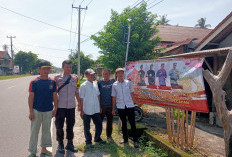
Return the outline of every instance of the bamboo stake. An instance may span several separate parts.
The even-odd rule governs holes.
[[[184,131],[185,133],[184,129],[185,131],[184,126],[184,110],[181,110],[182,115],[181,120],[181,133],[180,131],[181,135],[181,149],[184,149],[184,140],[185,136]]]
[[[189,141],[189,147],[192,147],[191,143],[192,144],[191,140],[192,142],[192,135],[193,127],[193,123],[194,115],[193,117],[193,112],[192,110],[191,117],[191,121],[190,128]]]
[[[185,141],[186,140],[185,144],[186,142],[186,146],[188,146],[188,111],[186,111],[186,131],[185,133],[186,137]]]
[[[173,137],[172,135],[173,138],[172,139],[173,143],[175,143],[175,139],[176,135],[175,131],[174,118],[173,108],[171,108],[171,114],[172,128],[172,133]]]
[[[192,129],[192,133],[191,137],[192,135],[191,140],[191,148],[193,145],[195,132],[195,128],[196,116],[196,112],[193,112],[193,124]]]
[[[170,108],[168,107],[164,108],[166,109],[166,124],[167,122],[166,126],[167,125],[168,136],[170,143],[172,138],[171,132],[170,119]]]
[[[171,106],[171,117],[172,129],[171,127],[172,131],[172,142],[175,143],[175,139],[176,133],[175,134],[176,130],[175,132],[174,118],[173,108]]]
[[[180,111],[178,109],[178,113],[177,126],[177,137],[176,142],[177,140],[176,144],[177,142],[177,146],[179,146],[179,132],[180,128],[179,130],[180,124]]]

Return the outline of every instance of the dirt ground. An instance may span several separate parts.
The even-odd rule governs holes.
[[[194,147],[192,150],[196,155],[194,156],[215,157],[224,157],[225,155],[223,133],[223,129],[216,126],[209,125],[207,122],[202,122],[201,118],[197,119],[195,133],[195,138]],[[163,138],[168,139],[166,128],[165,110],[161,107],[145,105],[144,107],[143,107],[146,113],[142,121],[141,120],[138,124],[140,123],[144,125],[152,131],[158,134],[163,137]],[[76,123],[74,129],[74,145],[77,146],[82,146],[78,152],[74,154],[69,152],[65,156],[63,155],[56,154],[56,156],[54,157],[106,157],[110,156],[110,154],[94,149],[90,151],[85,151],[83,150],[85,143],[85,139],[83,129],[83,124],[82,120],[79,115],[79,112],[76,112]],[[93,136],[94,134],[94,127],[92,123],[91,125],[91,132]],[[105,121],[103,124],[104,130],[105,128]],[[115,135],[113,135],[113,139]]]
[[[220,157],[224,157],[225,155],[225,148],[223,136],[223,129],[219,127],[210,125],[205,119],[199,118],[197,117],[196,123],[195,136],[194,148],[193,149],[194,153],[199,154],[199,156]],[[144,106],[145,111],[147,111],[146,115],[145,113],[144,119],[140,122],[144,124],[150,129],[157,133],[161,136],[166,139],[168,139],[166,126],[165,109],[161,107],[154,106],[150,106],[146,105],[148,106]]]

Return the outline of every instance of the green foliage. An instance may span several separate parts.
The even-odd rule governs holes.
[[[128,55],[128,61],[140,60],[153,59],[156,57],[155,53],[153,51],[154,47],[162,40],[158,37],[152,38],[157,31],[156,27],[159,23],[154,21],[156,21],[157,16],[152,14],[152,13],[147,11],[145,2],[138,8],[131,9],[130,7],[127,8],[120,14],[113,10],[111,12],[111,16],[110,20],[104,28],[104,30],[99,32],[97,35],[92,35],[91,38],[96,46],[101,49],[100,53],[101,55],[99,61],[106,67],[110,69],[114,70],[119,67],[123,67],[124,66],[126,51],[126,45],[128,29],[128,26],[131,25],[130,41],[130,45]]]
[[[139,139],[140,148],[146,152],[144,153],[146,153],[153,157],[168,157],[168,154],[164,152],[163,151],[163,150],[155,146],[155,143],[152,141],[147,141],[149,140],[145,137],[147,136],[142,135]]]
[[[82,51],[80,54],[80,73],[83,74],[84,74],[84,71],[89,68],[94,68],[95,61],[92,58],[91,60],[91,55],[84,55],[84,54]],[[70,55],[69,54],[69,59],[72,60],[73,64],[72,73],[77,73],[78,56],[78,52],[76,52],[74,53]]]
[[[37,70],[37,66],[40,61],[40,60],[37,55],[29,51],[30,52],[19,51],[16,55],[15,53],[14,63],[15,65],[19,65],[20,71],[22,73],[35,73]]]
[[[180,117],[181,119],[183,115],[185,118],[185,114],[182,112],[180,112],[180,110],[176,108],[174,108],[174,115],[177,120],[178,116],[178,111],[180,115]]]
[[[206,24],[206,18],[201,18],[196,22],[198,22],[195,26],[195,27],[206,28],[211,27],[211,25],[210,24]]]
[[[160,24],[164,25],[168,25],[168,24],[170,21],[171,20],[167,19],[167,15],[165,14],[161,16],[160,17]]]

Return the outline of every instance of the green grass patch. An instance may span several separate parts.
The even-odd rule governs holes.
[[[139,140],[140,147],[135,149],[133,143],[130,139],[128,144],[119,144],[119,142],[122,138],[122,134],[118,134],[117,126],[115,123],[112,135],[114,142],[107,141],[107,144],[102,144],[94,143],[94,148],[88,148],[83,144],[77,146],[78,150],[82,152],[87,156],[91,156],[91,154],[94,154],[98,156],[102,156],[105,155],[111,157],[151,157],[149,156],[156,157],[166,157],[169,156],[165,153],[159,148],[155,147],[155,146],[150,140],[149,142],[145,136],[142,136]],[[106,140],[106,136],[105,129],[103,129],[102,136],[101,136],[103,140]],[[93,132],[92,135],[94,135]],[[93,127],[95,126],[90,126]]]
[[[10,79],[19,78],[23,77],[32,76],[31,74],[23,74],[21,75],[10,75],[4,76],[0,76],[0,80],[5,80]]]

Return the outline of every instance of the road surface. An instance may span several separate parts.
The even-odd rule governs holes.
[[[36,76],[29,76],[31,77],[26,77],[8,80],[0,80],[0,137],[0,157],[25,157],[29,155],[28,150],[27,152],[29,142],[30,130],[30,122],[28,118],[29,111],[28,106],[27,100],[28,96],[28,90],[30,81]],[[52,123],[52,131],[53,147],[49,149],[55,153],[57,147],[57,143],[55,140],[55,130],[54,123]],[[38,146],[40,152],[39,144],[40,146],[40,136]],[[39,156],[40,153],[36,154]]]

